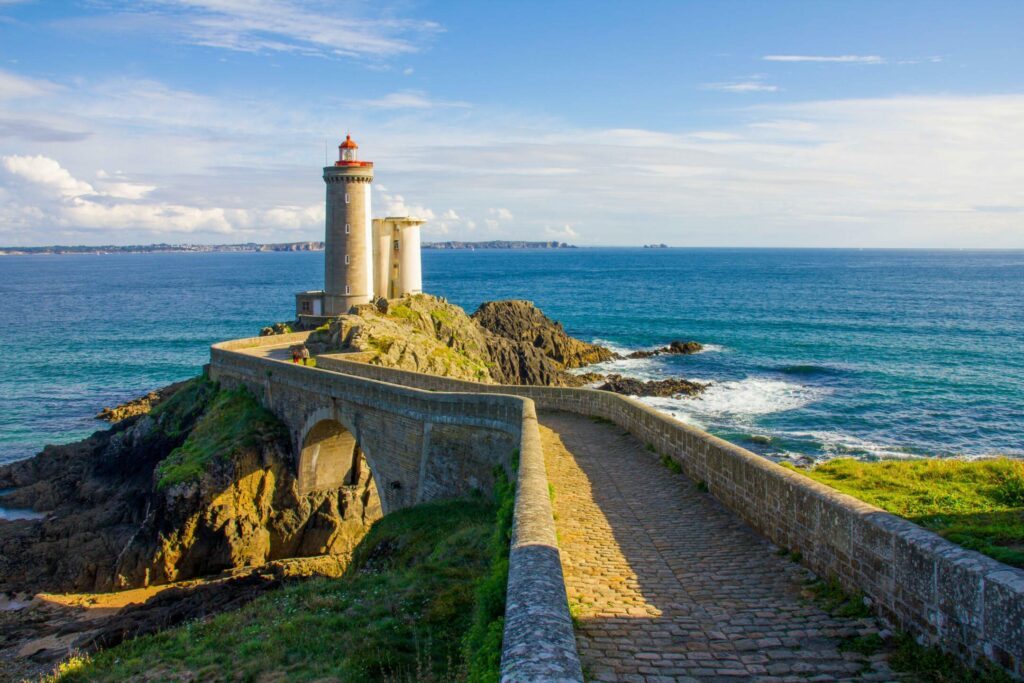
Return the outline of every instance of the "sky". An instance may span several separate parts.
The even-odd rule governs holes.
[[[1024,248],[1024,1],[881,1],[549,2],[238,0],[36,1],[0,0],[0,245],[282,242],[323,239],[323,170],[347,132],[359,142],[361,158],[375,162],[374,215],[420,215],[426,240],[555,239],[593,246],[660,242],[683,246]]]

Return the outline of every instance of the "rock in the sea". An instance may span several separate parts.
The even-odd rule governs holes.
[[[669,345],[666,353],[673,354],[692,354],[700,352],[703,348],[701,343],[694,341],[689,341],[683,342],[678,340],[674,340]]]
[[[676,354],[687,355],[697,353],[703,349],[703,345],[695,341],[686,341],[674,340],[669,345],[653,350],[641,350],[630,353],[625,357],[632,359],[647,358],[664,354]]]
[[[694,382],[680,378],[673,378],[645,381],[616,374],[606,376],[604,383],[597,388],[616,393],[635,396],[670,397],[683,396],[691,397],[696,396],[706,389],[710,384]]]

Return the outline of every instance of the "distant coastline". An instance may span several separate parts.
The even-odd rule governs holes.
[[[73,245],[58,245],[31,247],[0,247],[0,255],[17,255],[118,254],[185,252],[198,253],[225,252],[294,252],[323,251],[324,245],[323,241],[305,241],[299,242],[259,244],[251,243],[211,245],[197,244],[168,244],[164,243],[145,245],[103,245],[95,246]],[[450,241],[438,242],[425,242],[421,245],[423,249],[459,250],[492,249],[576,249],[575,245],[554,241],[519,241],[494,240],[475,242]]]

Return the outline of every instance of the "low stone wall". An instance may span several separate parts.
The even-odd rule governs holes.
[[[583,682],[583,676],[570,615],[556,536],[540,435],[533,401],[526,399],[523,406],[522,435],[509,565],[501,664],[501,681],[506,682]]]
[[[296,397],[306,393],[393,413],[395,420],[422,419],[431,438],[446,453],[427,458],[417,487],[427,494],[433,480],[448,493],[460,491],[451,478],[473,479],[473,473],[464,470],[471,457],[458,461],[459,447],[475,451],[486,450],[495,443],[492,431],[499,428],[516,437],[519,452],[501,664],[503,681],[583,681],[564,583],[534,402],[528,398],[495,392],[428,392],[412,383],[401,385],[354,373],[340,374],[239,352],[248,349],[302,342],[309,332],[229,341],[211,348],[210,378],[248,387],[287,422],[289,409],[300,412]],[[393,496],[394,491],[384,490],[381,496]],[[366,367],[348,360],[339,362]]]
[[[910,522],[816,482],[753,453],[672,418],[632,398],[590,389],[486,385],[363,364],[336,357],[320,357],[321,368],[432,390],[514,394],[532,399],[538,409],[561,410],[608,419],[678,462],[691,479],[706,484],[711,494],[775,544],[802,554],[803,562],[820,575],[837,578],[846,589],[862,591],[878,614],[899,627],[970,661],[989,659],[1016,676],[1024,675],[1024,572],[954,544]]]

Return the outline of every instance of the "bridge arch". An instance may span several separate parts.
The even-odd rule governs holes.
[[[377,489],[380,480],[376,471],[354,431],[348,428],[334,408],[319,408],[306,419],[304,427],[298,435],[296,452],[298,457],[296,465],[298,490],[301,496],[316,491],[338,490],[347,487],[359,487],[378,500],[377,505],[384,504]]]

